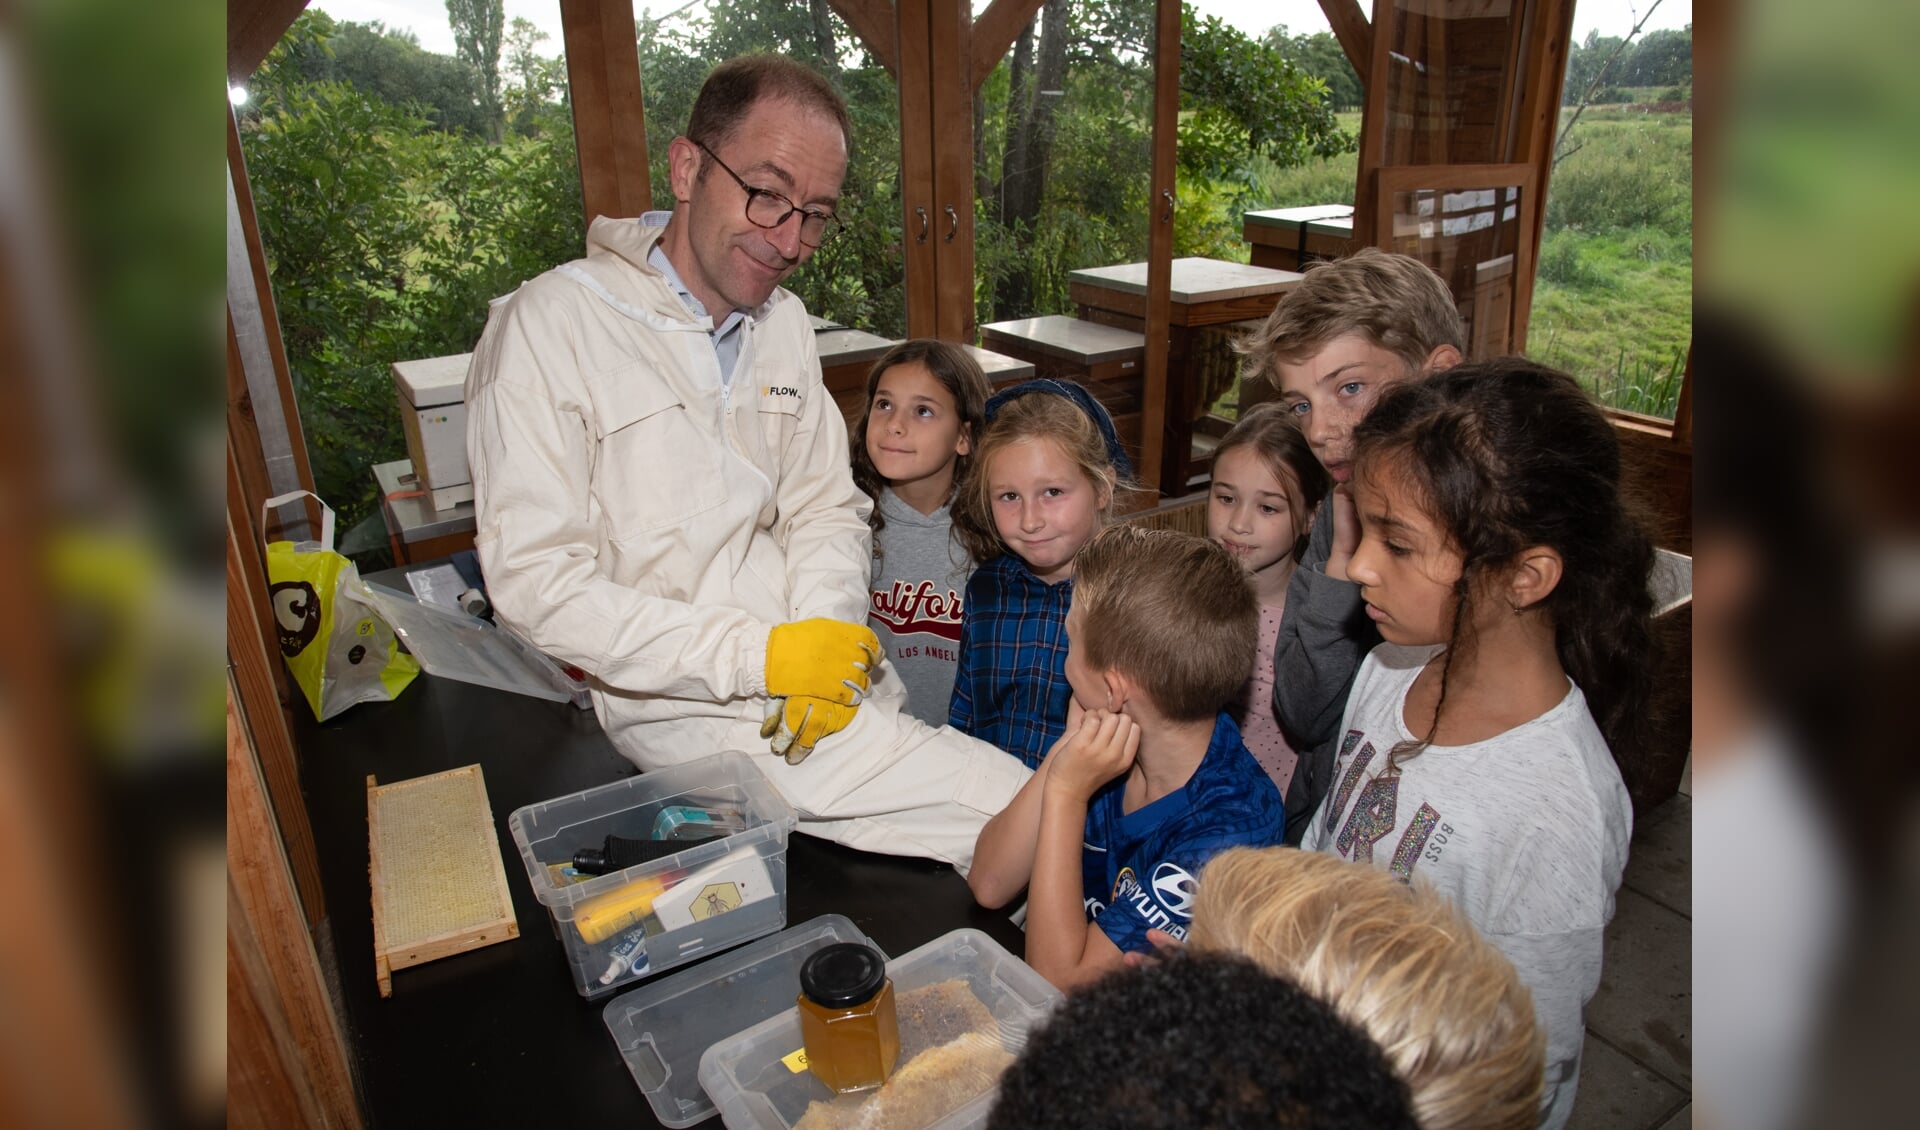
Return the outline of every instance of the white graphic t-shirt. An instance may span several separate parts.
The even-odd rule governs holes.
[[[1364,659],[1348,702],[1331,790],[1307,830],[1301,846],[1369,864],[1407,881],[1424,880],[1455,903],[1479,931],[1505,953],[1533,994],[1537,1016],[1547,1031],[1547,1127],[1563,1126],[1571,1109],[1583,1036],[1582,1009],[1600,982],[1603,930],[1611,917],[1631,832],[1630,802],[1616,766],[1577,685],[1547,713],[1486,741],[1464,746],[1430,746],[1389,772],[1389,750],[1415,736],[1404,725],[1405,696],[1422,667],[1442,650],[1381,644]]]

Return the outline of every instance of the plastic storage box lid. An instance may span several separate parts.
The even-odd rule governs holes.
[[[983,932],[965,929],[954,931],[887,963],[899,1014],[902,1062],[895,1067],[896,1076],[909,1065],[909,1049],[937,1042],[944,1033],[929,1036],[926,1022],[907,997],[916,990],[959,981],[992,1018],[963,1039],[992,1042],[1010,1058],[1024,1050],[1029,1030],[1061,1000],[1060,992]],[[776,1015],[708,1048],[700,1059],[699,1082],[732,1130],[790,1130],[806,1113],[810,1103],[835,1101],[834,1093],[808,1072],[796,1054],[803,1046],[797,1008],[790,1005]],[[960,1130],[984,1125],[996,1094],[998,1070],[968,1081],[962,1098],[945,1104],[932,1120],[912,1123],[928,1130]],[[882,1090],[840,1097],[842,1103],[870,1102],[888,1092]],[[924,1015],[953,1015],[954,1010],[945,1005],[929,1005]]]
[[[679,1129],[711,1117],[717,1110],[697,1080],[700,1058],[709,1046],[794,1005],[801,965],[809,955],[826,945],[843,942],[871,942],[847,917],[827,914],[768,937],[613,999],[603,1011],[604,1021],[634,1078],[662,1125]]]
[[[575,906],[637,879],[674,869],[692,869],[711,863],[742,847],[778,839],[783,851],[786,839],[798,823],[797,813],[753,762],[752,756],[739,751],[723,751],[695,760],[623,778],[584,791],[521,807],[511,814],[507,825],[524,862],[535,899],[568,920]],[[681,853],[605,874],[582,883],[556,884],[539,855],[555,840],[584,825],[597,825],[607,817],[693,793],[717,793],[744,807],[749,815],[748,828],[729,836],[687,841]]]
[[[425,671],[436,676],[554,701],[571,701],[572,683],[555,662],[511,632],[465,612],[421,601],[412,595],[368,583],[375,605]]]

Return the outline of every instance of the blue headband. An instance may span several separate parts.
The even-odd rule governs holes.
[[[1075,404],[1096,424],[1102,435],[1109,460],[1122,483],[1133,479],[1133,466],[1121,444],[1114,423],[1106,410],[1086,388],[1074,382],[1040,377],[1009,387],[991,396],[985,405],[985,417],[990,425],[1001,408],[1013,400],[1031,393],[1047,393],[1064,397]]]

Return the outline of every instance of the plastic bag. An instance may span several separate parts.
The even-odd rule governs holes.
[[[302,497],[314,497],[323,511],[321,537],[318,542],[275,541],[265,547],[271,600],[281,652],[317,719],[324,721],[361,702],[391,700],[418,675],[420,668],[414,658],[400,650],[395,634],[379,613],[353,562],[333,550],[335,513],[309,491],[295,491],[266,500],[267,510]]]

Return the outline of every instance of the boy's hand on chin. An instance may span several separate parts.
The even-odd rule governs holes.
[[[1140,739],[1140,726],[1125,714],[1096,710],[1084,714],[1077,727],[1071,727],[1048,755],[1049,761],[1058,761],[1050,771],[1052,785],[1081,800],[1087,799],[1103,785],[1129,770],[1137,755]]]
[[[1361,536],[1356,504],[1351,493],[1351,485],[1337,484],[1325,502],[1333,508],[1333,526],[1329,555],[1324,567],[1325,576],[1337,579],[1347,579],[1347,565],[1358,548]]]

